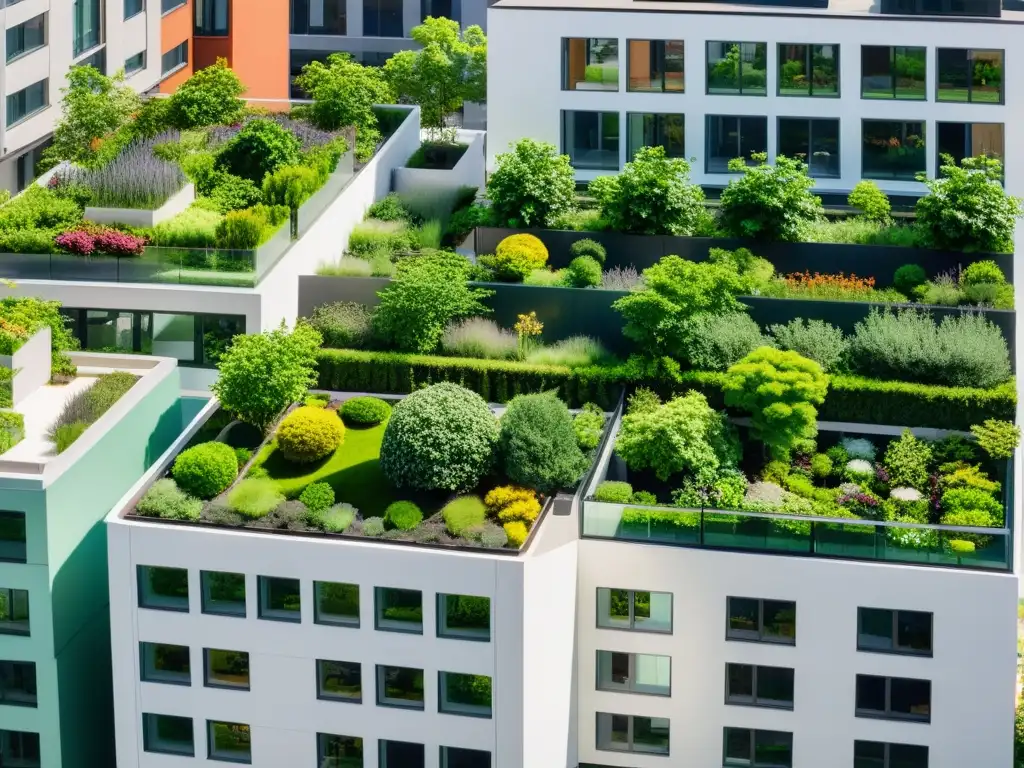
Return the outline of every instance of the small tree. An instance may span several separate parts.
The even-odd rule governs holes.
[[[496,166],[487,183],[487,191],[498,225],[515,227],[548,227],[557,215],[573,210],[575,206],[575,177],[568,156],[558,154],[554,145],[529,139],[522,139],[511,146],[512,152],[499,154],[496,158]]]
[[[743,175],[731,181],[721,195],[719,225],[731,236],[767,241],[800,241],[806,225],[815,221],[824,214],[820,198],[810,193],[815,183],[808,175],[808,166],[797,159],[777,155],[774,166],[767,163],[767,154],[756,153],[751,156],[759,164],[749,168],[741,157],[729,161],[729,170]]]
[[[754,434],[765,444],[774,459],[787,460],[792,449],[798,441],[813,438],[817,435],[817,406],[824,402],[828,384],[828,377],[817,363],[794,352],[764,347],[756,350],[728,370],[723,386],[726,404],[750,412]]]
[[[241,119],[246,103],[239,97],[247,90],[238,77],[230,68],[225,58],[218,58],[214,64],[197,71],[177,88],[169,100],[169,121],[176,127],[184,129],[236,122]]]
[[[924,174],[918,174],[918,179],[928,187],[930,194],[919,199],[916,205],[917,224],[931,247],[950,250],[1012,252],[1015,220],[1021,216],[1021,199],[1008,195],[1001,184],[1002,166],[998,160],[983,156],[963,159],[958,167],[950,155],[942,155],[942,164],[939,170],[939,178],[930,179]]]
[[[244,421],[265,431],[284,408],[303,397],[308,388],[316,384],[317,351],[322,341],[320,334],[309,325],[300,322],[290,333],[283,322],[278,329],[258,334],[237,336],[218,364],[219,376],[212,389],[224,407]]]
[[[708,218],[701,187],[689,182],[690,164],[684,159],[666,157],[664,146],[641,148],[618,176],[602,176],[590,183],[589,190],[601,206],[601,215],[614,230],[647,235],[693,235]]]
[[[411,38],[422,47],[415,51],[402,51],[394,54],[385,64],[384,73],[397,95],[419,105],[421,109],[421,122],[432,138],[441,139],[446,117],[459,110],[465,101],[484,101],[486,97],[486,73],[487,39],[482,29],[475,24],[460,32],[460,23],[451,19],[427,17],[422,24],[412,29]]]

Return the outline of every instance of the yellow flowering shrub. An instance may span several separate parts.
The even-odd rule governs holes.
[[[526,539],[528,534],[528,529],[525,523],[521,521],[511,521],[505,523],[503,527],[507,535],[509,544],[513,545],[518,548],[522,546]]]

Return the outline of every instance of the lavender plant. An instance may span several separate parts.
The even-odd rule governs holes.
[[[208,147],[215,148],[232,140],[250,120],[257,119],[271,120],[290,132],[300,140],[302,151],[326,145],[343,135],[343,131],[328,131],[322,130],[305,121],[295,119],[283,114],[278,113],[269,116],[253,115],[248,116],[240,123],[223,126],[216,126],[210,129]]]
[[[99,207],[142,209],[157,209],[187,184],[185,175],[176,163],[167,162],[154,156],[153,149],[156,144],[166,142],[169,135],[163,134],[155,138],[132,143],[107,165],[96,169],[87,169],[72,167],[62,175],[61,182],[72,182],[84,185],[92,191],[91,205]]]

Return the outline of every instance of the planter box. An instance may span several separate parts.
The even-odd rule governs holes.
[[[11,385],[13,406],[17,406],[27,397],[39,387],[49,383],[51,376],[51,328],[45,326],[32,335],[24,344],[11,355],[0,355],[0,366],[12,370],[13,374]]]
[[[407,197],[453,197],[461,187],[472,187],[483,188],[485,179],[485,161],[484,156],[485,132],[479,131],[459,130],[456,140],[467,145],[466,150],[452,169],[442,170],[402,167],[393,169],[393,189],[398,194]]]
[[[193,184],[189,183],[178,192],[172,196],[159,208],[154,210],[142,209],[86,207],[84,214],[85,219],[102,224],[108,224],[119,223],[134,226],[143,226],[150,227],[172,218],[187,209],[195,200],[195,190]]]

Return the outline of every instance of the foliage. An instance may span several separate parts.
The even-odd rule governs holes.
[[[368,345],[372,334],[372,310],[365,305],[352,302],[335,302],[315,307],[309,324],[322,335],[324,346],[335,347],[361,348]]]
[[[571,416],[565,404],[553,396],[542,394],[532,394],[513,397],[501,418],[498,451],[505,474],[512,482],[548,493],[574,486],[587,467],[588,461],[578,446]]]
[[[584,256],[592,258],[603,266],[607,257],[607,253],[605,247],[598,242],[591,239],[584,238],[573,242],[569,248],[569,255],[573,258],[584,257]]]
[[[313,169],[303,165],[281,165],[263,178],[262,187],[263,199],[267,204],[285,206],[296,210],[321,187],[321,180]]]
[[[266,174],[272,174],[280,168],[297,164],[299,157],[300,141],[293,135],[274,121],[258,119],[248,122],[231,142],[222,150],[217,159],[217,167],[239,177],[250,180],[255,184],[263,184]],[[271,181],[271,189],[277,192],[275,185]]]
[[[371,205],[365,217],[383,221],[411,221],[411,214],[399,195],[393,191]]]
[[[350,503],[339,503],[322,510],[316,511],[311,508],[307,517],[307,522],[311,525],[329,533],[344,533],[352,523],[355,518],[357,511]]]
[[[440,383],[412,393],[395,406],[384,433],[380,454],[380,465],[386,477],[398,488],[458,491],[472,489],[492,466],[494,448],[498,438],[497,421],[484,400],[477,394],[451,383]]]
[[[501,510],[515,503],[526,502],[536,498],[536,493],[529,489],[511,485],[494,487],[485,497],[484,501],[488,514],[496,518]]]
[[[214,64],[195,72],[170,95],[167,117],[172,124],[181,129],[233,123],[241,119],[246,103],[239,98],[245,91],[245,87],[224,58],[218,58]]]
[[[90,204],[97,207],[143,209],[156,210],[185,186],[187,179],[177,164],[163,161],[153,155],[154,139],[131,143],[110,162],[99,168],[91,169],[73,167],[59,175],[58,187],[65,184],[81,184],[92,192]]]
[[[627,397],[626,414],[646,412],[651,412],[657,410],[662,404],[661,398],[654,391],[647,387],[639,386]]]
[[[359,64],[348,53],[333,53],[328,56],[326,62],[314,61],[304,66],[299,76],[295,77],[295,85],[308,94],[314,100],[309,109],[309,118],[314,125],[325,130],[334,130],[353,125],[357,132],[357,141],[362,134],[378,135],[378,120],[373,110],[373,105],[394,103],[394,94],[381,69]]]
[[[640,276],[634,267],[629,266],[625,267],[615,267],[602,273],[601,287],[607,290],[628,291],[636,290],[641,284]]]
[[[136,505],[136,513],[143,516],[177,520],[199,520],[203,504],[200,500],[192,497],[179,488],[175,481],[169,478],[163,478],[156,481],[146,492]]]
[[[379,424],[388,418],[391,412],[391,406],[382,399],[370,396],[359,396],[345,401],[339,409],[339,413],[344,421],[352,425],[363,426],[373,426]]]
[[[279,491],[274,481],[268,478],[250,478],[242,479],[228,495],[227,502],[230,509],[248,519],[256,519],[266,516],[285,500]]]
[[[811,273],[806,271],[802,273],[791,273],[786,275],[772,285],[773,293],[778,292],[781,296],[811,299],[861,301],[886,298],[884,293],[880,296],[876,295],[874,277],[863,278],[856,275]]]
[[[989,493],[976,488],[964,487],[962,488],[953,488],[944,492],[941,498],[941,505],[943,512],[942,525],[962,525],[983,527],[1003,525],[1004,506]],[[973,521],[968,521],[973,517]]]
[[[884,463],[889,476],[889,483],[893,486],[927,489],[929,473],[928,468],[932,459],[932,452],[928,443],[915,437],[909,429],[905,429],[898,440],[891,441],[886,450]]]
[[[66,232],[54,238],[54,244],[58,249],[70,253],[87,256],[93,253],[107,254],[118,256],[139,256],[144,252],[145,238],[104,227],[90,227],[89,229]]]
[[[363,257],[368,257],[372,254],[380,252],[386,252],[390,255],[404,254],[414,250],[412,234],[407,222],[401,221],[395,221],[383,222],[372,219],[368,219],[355,226],[349,236],[348,250],[351,254]]]
[[[779,155],[775,159],[774,165],[769,165],[765,153],[755,153],[752,157],[759,165],[750,167],[740,158],[729,161],[729,170],[743,175],[731,180],[721,194],[719,225],[729,236],[756,239],[762,241],[778,241],[795,242],[801,240],[806,225],[823,217],[821,199],[811,193],[815,183],[808,174],[808,166],[800,160]]]
[[[541,511],[541,505],[535,494],[531,493],[528,497],[512,502],[497,510],[496,515],[499,521],[503,523],[518,520],[526,523],[529,528],[539,516]]]
[[[894,274],[893,283],[896,289],[907,296],[913,296],[915,288],[927,282],[927,276],[923,268],[917,264],[905,264],[898,268]]]
[[[529,532],[525,523],[521,521],[510,521],[503,524],[504,531],[507,535],[509,545],[518,548],[524,544]]]
[[[633,493],[632,487],[629,483],[620,481],[611,481],[605,480],[600,483],[595,490],[594,497],[595,501],[610,503],[630,503]]]
[[[226,249],[248,250],[256,248],[262,240],[266,221],[256,213],[250,210],[228,211],[216,228],[215,239],[218,247]]]
[[[841,329],[821,320],[809,320],[797,318],[784,325],[774,325],[769,327],[769,331],[778,349],[793,351],[818,363],[826,373],[833,373],[839,371],[843,365],[846,352],[846,341]]]
[[[153,229],[150,236],[152,244],[158,246],[189,248],[215,248],[216,238],[216,229],[222,218],[219,213],[192,206],[174,217],[157,224]]]
[[[469,205],[469,206],[456,210],[450,215],[446,227],[446,235],[450,238],[450,242],[457,244],[463,242],[468,235],[478,227],[488,226],[493,223],[493,213],[490,207],[478,205]]]
[[[81,421],[76,421],[71,423],[58,425],[53,428],[51,432],[51,439],[54,444],[56,453],[58,454],[62,453],[76,441],[88,428],[88,424]]]
[[[1014,452],[1021,440],[1021,429],[1014,422],[991,419],[987,419],[983,423],[972,425],[971,430],[975,435],[980,446],[991,458],[999,460],[1012,458]]]
[[[702,370],[724,371],[757,348],[769,345],[755,321],[745,312],[732,312],[721,315],[702,313],[688,319],[685,330],[687,359],[691,367]]]
[[[515,227],[549,227],[557,215],[573,210],[575,203],[575,178],[568,156],[558,154],[554,144],[527,139],[522,139],[510,146],[512,151],[497,155],[495,168],[488,178],[487,191],[496,224]]]
[[[520,282],[534,270],[544,268],[548,258],[548,252],[542,241],[534,235],[523,233],[508,236],[499,243],[493,256],[480,256],[480,263],[492,270],[496,279],[516,282]]]
[[[573,429],[575,433],[577,444],[582,451],[591,451],[597,448],[603,431],[605,418],[603,410],[598,406],[592,403],[586,403],[583,408],[573,419]]]
[[[588,256],[581,256],[573,259],[566,270],[564,279],[569,286],[577,288],[599,287],[602,283],[602,271],[600,263]]]
[[[364,521],[362,530],[364,535],[371,537],[379,536],[384,533],[385,528],[383,519],[379,518],[369,518]]]
[[[410,501],[396,501],[389,505],[385,511],[384,518],[385,527],[394,530],[411,530],[417,527],[422,520],[423,514],[420,508],[414,503]]]
[[[326,482],[314,482],[307,486],[302,492],[299,497],[299,501],[303,503],[311,512],[316,513],[326,510],[334,504],[335,500],[335,494],[334,490],[330,484]]]
[[[822,479],[829,477],[833,472],[833,464],[832,460],[828,455],[819,453],[811,457],[810,464],[810,469],[813,476],[817,478]]]
[[[61,453],[83,434],[89,426],[96,421],[120,399],[137,381],[138,377],[125,371],[100,375],[92,386],[69,397],[57,418],[47,430],[47,438],[57,446],[57,453]]]
[[[990,283],[999,284],[1005,283],[1006,279],[1004,274],[995,261],[989,260],[982,260],[968,265],[962,272],[961,282],[967,285],[974,285]]]
[[[499,327],[493,320],[477,317],[473,317],[448,324],[441,339],[441,348],[444,353],[462,357],[473,357],[491,359],[512,359],[517,356],[519,343],[517,334]]]
[[[75,201],[59,197],[52,191],[37,185],[32,185],[14,199],[0,207],[0,232],[10,232],[15,230],[58,229],[67,229],[81,223],[82,210]]]
[[[173,465],[172,474],[176,482],[185,492],[202,499],[211,499],[225,490],[236,479],[238,472],[238,462],[233,449],[225,443],[217,442],[206,442],[191,447],[179,454]]]
[[[292,411],[283,419],[276,432],[277,448],[288,461],[299,463],[313,462],[323,458],[334,452],[344,440],[344,427],[336,412],[322,408],[301,406]]]
[[[470,530],[484,523],[486,515],[486,508],[479,496],[470,495],[456,498],[443,507],[441,513],[448,532],[454,536],[462,536]]]
[[[883,223],[890,221],[891,204],[887,196],[878,186],[874,181],[866,180],[860,180],[849,194],[847,202],[850,206],[860,211],[867,220]]]

